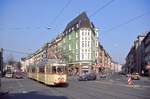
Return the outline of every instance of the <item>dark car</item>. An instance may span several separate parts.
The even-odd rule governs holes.
[[[80,76],[79,76],[78,80],[81,81],[96,80],[96,74],[94,73],[86,73],[88,74],[84,74]]]
[[[24,78],[23,73],[22,71],[18,70],[14,72],[13,75],[14,78],[19,78],[17,79],[21,78]]]

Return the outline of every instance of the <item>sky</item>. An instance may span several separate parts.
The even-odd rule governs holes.
[[[85,11],[90,19],[99,30],[99,41],[112,58],[113,60],[122,64],[125,63],[125,59],[130,49],[133,45],[134,40],[136,40],[137,36],[141,34],[145,33],[150,30],[150,0],[0,0],[0,48],[4,48],[4,59],[7,59],[10,55],[17,59],[28,55],[23,53],[32,53],[44,45],[45,43],[50,41],[56,37],[60,33],[64,30],[67,24],[82,12]],[[50,27],[52,29],[47,29]]]

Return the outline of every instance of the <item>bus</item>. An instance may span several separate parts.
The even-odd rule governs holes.
[[[35,80],[43,83],[47,85],[63,85],[67,86],[68,84],[67,69],[67,68],[66,64],[58,63],[50,63],[46,62],[48,63],[41,63],[36,65],[34,64],[35,65],[30,65],[28,69],[28,77]]]

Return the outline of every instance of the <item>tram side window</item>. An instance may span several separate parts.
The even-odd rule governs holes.
[[[52,73],[56,73],[56,67],[54,66],[52,66]]]
[[[29,66],[27,69],[27,72],[31,72],[29,70]]]
[[[44,68],[39,68],[39,72],[42,73],[44,73]]]
[[[32,72],[35,73],[35,68],[32,68]]]
[[[52,73],[52,68],[50,67],[49,66],[46,70],[47,73]]]
[[[68,68],[64,67],[64,73],[67,73],[67,69]]]

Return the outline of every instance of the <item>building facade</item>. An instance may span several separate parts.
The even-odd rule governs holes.
[[[102,48],[104,47],[99,46],[99,35],[98,33],[99,31],[89,19],[84,11],[83,13],[82,13],[70,22],[68,23],[63,32],[59,34],[56,38],[47,43],[41,48],[31,55],[30,55],[26,58],[26,62],[24,64],[28,65],[33,64],[38,64],[38,63],[46,60],[49,61],[56,59],[60,61],[61,62],[66,63],[71,71],[73,71],[73,74],[81,73],[85,72],[89,72],[96,69],[95,64],[100,63],[104,65],[102,66],[110,66],[111,62],[111,58],[107,52]]]
[[[150,77],[150,33],[149,31],[143,41],[144,47],[145,48],[144,55],[144,65],[145,63],[144,68],[144,73],[145,75],[149,75]]]
[[[95,62],[98,56],[98,31],[93,24],[94,23],[91,23],[85,12],[83,12],[77,17],[69,23],[67,25],[63,33],[64,34],[63,41],[63,50],[64,54],[68,57],[68,64],[70,67],[72,66],[78,69],[80,73],[83,72],[88,72],[93,68],[92,66]]]
[[[101,70],[107,70],[105,69],[109,70],[113,70],[112,66],[114,66],[112,59],[110,56],[100,43],[99,42],[98,53],[98,57],[95,65],[95,69],[96,73],[104,72]]]
[[[150,59],[149,60],[150,54],[148,54],[150,51],[150,36],[149,38],[150,33],[149,31],[146,35],[142,35],[138,36],[136,41],[134,41],[134,45],[133,46],[130,50],[126,58],[126,62],[124,66],[123,67],[124,73],[133,73],[135,72],[140,74],[141,75],[148,75],[148,70],[150,69],[146,67],[148,66]]]

